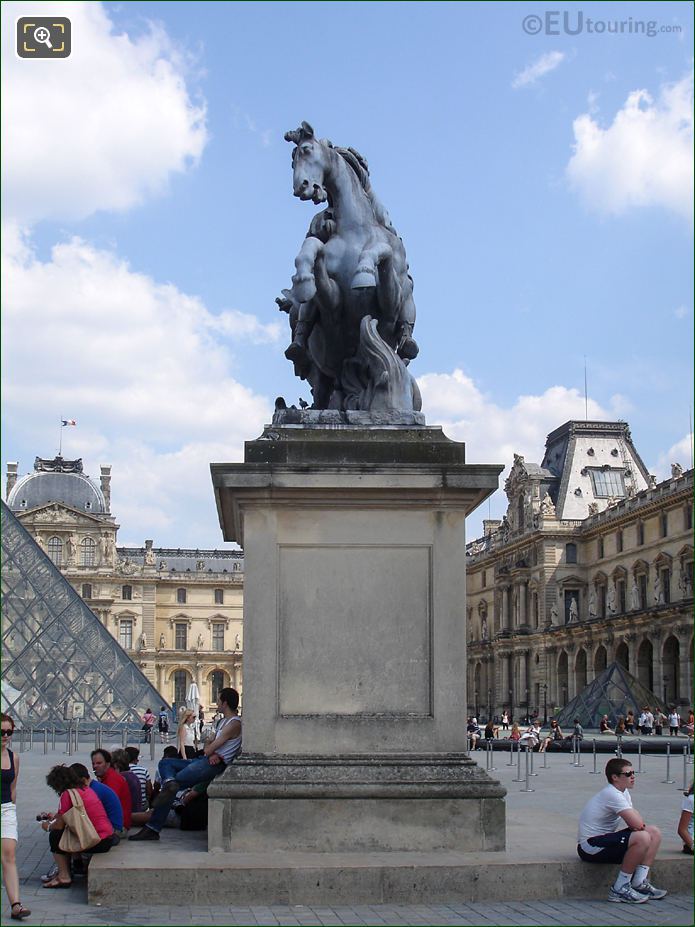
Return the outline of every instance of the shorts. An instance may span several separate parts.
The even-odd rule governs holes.
[[[9,802],[1,804],[1,830],[2,840],[7,839],[18,840],[18,830],[16,808],[15,803]]]
[[[615,832],[587,838],[586,842],[592,846],[602,848],[599,853],[592,854],[586,853],[578,843],[577,850],[582,861],[594,863],[621,863],[627,851],[629,838],[632,832],[632,828],[626,828]]]

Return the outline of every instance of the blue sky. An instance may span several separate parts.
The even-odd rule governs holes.
[[[160,546],[221,546],[208,467],[210,460],[241,460],[244,440],[258,436],[279,394],[291,403],[310,396],[283,356],[289,328],[273,302],[293,273],[293,261],[315,207],[291,197],[290,147],[282,134],[307,119],[319,135],[359,150],[369,161],[373,185],[404,241],[415,284],[419,356],[410,368],[420,381],[427,421],[467,444],[468,461],[510,463],[513,451],[540,462],[546,434],[569,418],[584,418],[584,361],[587,357],[590,417],[627,420],[649,470],[664,478],[673,460],[690,467],[689,417],[692,403],[692,68],[693,16],[691,3],[570,3],[546,20],[552,7],[521,3],[41,3],[3,3],[3,460],[19,460],[21,473],[57,450],[60,418],[75,418],[79,426],[63,430],[65,456],[83,456],[88,474],[113,464],[113,504],[123,544],[151,538]],[[12,48],[15,17],[43,12],[72,18],[74,52],[66,60],[20,61]],[[502,491],[469,520],[469,537],[479,534],[481,518],[505,510]],[[538,35],[523,31],[527,16],[540,16]],[[653,37],[635,31],[652,22]]]

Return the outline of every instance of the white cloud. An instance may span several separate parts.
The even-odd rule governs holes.
[[[585,396],[577,389],[557,385],[548,388],[540,395],[520,395],[510,407],[502,407],[483,394],[471,379],[460,368],[449,374],[427,374],[417,379],[423,398],[423,409],[429,422],[438,422],[450,439],[466,442],[466,458],[469,463],[504,464],[505,468],[500,477],[498,490],[491,500],[490,513],[492,517],[500,517],[506,509],[507,501],[502,488],[515,453],[523,455],[530,462],[541,463],[547,435],[568,420],[585,418]],[[618,408],[607,410],[589,398],[588,415],[591,420],[617,420]],[[488,517],[488,505],[476,509],[467,530],[470,539],[481,535],[481,519]],[[617,394],[612,400],[619,406],[623,399]]]
[[[3,146],[2,170],[4,214],[26,224],[45,219],[80,219],[98,210],[124,210],[165,189],[170,176],[198,160],[207,141],[204,104],[193,102],[186,85],[187,62],[160,28],[153,25],[139,38],[115,33],[113,24],[100,2],[52,2],[50,14],[68,16],[72,24],[72,52],[69,58],[52,61],[18,59],[13,50],[15,17],[36,13],[36,3],[3,3],[2,18],[3,31],[2,80],[4,99],[2,118]]]
[[[692,468],[693,454],[693,434],[690,433],[685,435],[677,442],[669,448],[666,452],[659,454],[654,470],[657,480],[662,480],[671,477],[671,464],[678,463],[686,470]]]
[[[27,239],[16,233],[9,238],[14,247],[3,257],[3,278],[12,280],[5,295],[2,375],[6,425],[28,445],[43,451],[47,430],[62,416],[78,419],[78,427],[65,434],[67,454],[114,465],[114,510],[134,541],[175,524],[179,527],[177,544],[196,543],[214,521],[209,461],[238,459],[245,439],[258,433],[273,412],[268,401],[233,379],[234,352],[244,340],[278,341],[279,326],[262,326],[255,318],[233,310],[213,315],[200,300],[131,270],[126,262],[77,238],[54,247],[49,261],[38,261]]]
[[[685,305],[681,305],[676,308],[673,312],[675,318],[680,319],[686,318],[688,314],[688,309]]]
[[[575,138],[574,153],[567,167],[567,176],[572,187],[580,193],[590,208],[602,213],[619,214],[632,207],[649,206],[663,207],[686,217],[692,216],[693,186],[693,73],[678,82],[663,86],[657,101],[644,89],[630,93],[623,107],[616,115],[611,125],[604,129],[588,112],[576,118],[573,124]]]
[[[557,68],[565,59],[566,55],[563,52],[553,51],[541,55],[539,58],[520,72],[516,74],[512,82],[512,88],[517,89],[534,84],[548,73]]]

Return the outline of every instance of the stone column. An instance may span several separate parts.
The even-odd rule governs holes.
[[[676,695],[679,701],[688,705],[692,704],[692,683],[691,679],[692,667],[690,656],[688,640],[688,629],[686,625],[677,627],[677,638],[679,642],[679,683]]]
[[[527,590],[525,581],[521,581],[518,585],[518,596],[519,604],[518,621],[520,626],[524,626],[527,622],[526,607],[526,602]]]
[[[559,700],[557,690],[557,676],[556,655],[555,648],[549,648],[546,652],[547,680],[548,680],[548,703],[553,709],[555,705],[559,704]]]
[[[502,625],[502,630],[508,631],[510,627],[509,616],[509,594],[510,590],[509,586],[506,585],[502,587],[502,613],[501,617]]]

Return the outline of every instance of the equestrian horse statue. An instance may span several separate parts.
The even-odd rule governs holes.
[[[311,126],[304,121],[298,129],[285,133],[285,139],[295,144],[292,155],[294,196],[327,207],[315,215],[295,261],[296,272],[291,285],[277,301],[279,308],[289,314],[292,340],[285,354],[293,362],[296,374],[310,383],[314,409],[353,410],[369,412],[419,412],[422,405],[417,383],[406,367],[419,351],[413,336],[415,317],[412,279],[409,275],[404,246],[387,213],[372,190],[366,159],[353,149],[333,146],[329,140],[317,139]]]

